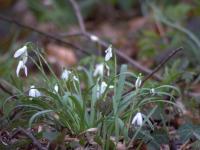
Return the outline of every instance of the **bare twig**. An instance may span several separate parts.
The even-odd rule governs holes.
[[[81,31],[84,33],[86,30],[82,15],[81,16],[81,11],[79,6],[77,2],[74,0],[69,0],[69,1],[71,4],[73,8],[78,21]]]
[[[94,35],[86,31],[85,26],[82,15],[81,14],[80,8],[78,4],[75,0],[69,0],[72,5],[78,21],[79,23],[80,28],[82,35],[83,35],[92,41],[91,38]],[[115,49],[115,51],[117,55],[118,56],[128,62],[137,69],[144,73],[149,74],[151,73],[151,70],[143,66],[136,61],[132,59],[132,58],[128,56],[124,53],[123,54],[123,50],[121,50]],[[110,44],[98,38],[99,39],[94,42],[96,42],[100,45],[106,47],[108,47]],[[157,80],[162,80],[162,77],[157,74],[154,73],[152,76]]]
[[[19,26],[33,31],[38,33],[39,34],[51,39],[52,39],[58,42],[62,43],[78,50],[84,53],[85,54],[89,55],[90,54],[89,52],[74,44],[70,42],[64,41],[66,40],[60,39],[61,38],[55,36],[55,35],[41,31],[42,30],[37,29],[34,27],[27,25],[24,24],[15,20],[15,19],[7,17],[3,15],[0,15],[0,20],[7,21],[5,22],[13,23]]]
[[[26,130],[20,127],[18,129],[17,128],[15,133],[14,131],[14,133],[11,138],[12,138],[18,134],[20,132],[24,134],[26,136],[31,139],[34,145],[37,146],[38,149],[41,150],[47,150],[47,148],[43,147],[39,141],[34,137],[30,131],[26,131]]]
[[[179,48],[178,48],[174,50],[164,59],[163,59],[155,69],[143,79],[141,86],[143,85],[145,81],[152,77],[154,73],[155,74],[159,69],[161,69],[166,62],[169,62],[167,61],[177,53],[182,50],[184,49],[181,47]]]
[[[167,63],[170,58],[171,58],[177,53],[182,50],[184,49],[181,47],[179,48],[178,48],[172,51],[166,58],[161,61],[157,67],[142,80],[141,87],[142,87],[145,82],[146,81],[154,75],[157,71],[163,67],[165,63]],[[125,95],[129,93],[134,90],[135,90],[135,87],[133,87],[133,88],[122,94]]]
[[[115,49],[115,51],[117,55],[118,56],[126,61],[136,68],[136,69],[141,71],[142,72],[146,74],[149,74],[153,71],[143,66],[139,63],[130,57],[128,56],[124,53],[123,54],[123,50]],[[108,47],[109,45],[110,44],[98,38],[98,40],[96,42],[101,45],[105,47]],[[155,73],[151,76],[153,76],[153,78],[159,81],[163,80],[161,79],[163,78],[159,75]],[[87,32],[84,32],[86,33],[82,33],[86,36],[90,39],[90,37],[93,35]]]
[[[11,92],[0,83],[0,89],[4,92],[10,95],[11,96],[13,96],[13,93]]]

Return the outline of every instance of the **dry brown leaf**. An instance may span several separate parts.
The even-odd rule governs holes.
[[[147,21],[147,17],[137,17],[139,18],[135,18],[129,21],[128,24],[131,31],[132,32],[136,31],[140,29],[145,25]]]
[[[48,44],[46,48],[47,50],[47,57],[49,61],[49,62],[53,63],[57,63],[62,66],[71,66],[75,64],[76,64],[77,60],[76,56],[72,49],[65,47],[61,46],[51,43],[49,44]]]

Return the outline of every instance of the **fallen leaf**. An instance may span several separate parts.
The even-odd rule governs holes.
[[[51,43],[49,44],[48,44],[46,48],[47,49],[46,53],[47,51],[47,57],[49,61],[49,62],[53,63],[57,63],[62,66],[71,66],[75,64],[76,64],[77,60],[76,56],[72,49],[62,46],[57,45],[52,43]]]

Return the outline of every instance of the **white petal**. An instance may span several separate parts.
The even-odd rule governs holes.
[[[23,66],[26,77],[28,75],[27,68],[25,65]]]
[[[73,79],[74,80],[78,82],[79,80],[74,74]]]
[[[36,88],[35,90],[35,86],[31,86],[31,89],[29,91],[29,96],[32,97],[37,97],[41,96],[41,94]]]
[[[135,127],[142,126],[143,120],[142,115],[139,111],[134,117],[132,121],[132,123]]]
[[[90,39],[95,42],[99,40],[99,38],[97,36],[93,35],[92,36],[91,34]]]
[[[24,67],[23,61],[19,61],[16,71],[17,78],[18,76],[19,78],[19,74],[20,70]]]
[[[138,126],[142,126],[143,120],[142,115],[139,111],[138,115],[137,124]]]
[[[65,69],[62,74],[61,77],[62,79],[67,80],[68,80],[69,76],[69,74],[72,72]]]
[[[27,51],[27,46],[23,46],[23,47],[17,50],[14,55],[14,58],[16,58],[20,56]]]
[[[93,74],[93,76],[97,76],[98,75],[103,76],[104,70],[104,64],[97,64],[95,70]]]
[[[58,94],[58,86],[57,83],[54,87],[54,89]]]
[[[105,91],[107,87],[107,85],[104,81],[101,83],[100,90],[100,94],[103,94]]]
[[[140,76],[138,76],[136,82],[135,83],[135,87],[136,89],[140,88],[142,81]]]
[[[111,44],[108,48],[108,49],[105,50],[106,55],[105,56],[105,61],[107,61],[111,59],[112,55],[112,46]]]

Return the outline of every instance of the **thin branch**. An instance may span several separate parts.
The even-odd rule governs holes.
[[[71,4],[73,8],[78,21],[80,28],[83,33],[86,32],[85,23],[84,25],[83,17],[82,17],[80,8],[78,4],[75,0],[69,0],[69,1]]]
[[[37,146],[38,149],[41,150],[47,150],[47,148],[43,147],[39,141],[30,133],[32,132],[27,131],[24,129],[20,127],[18,129],[17,128],[15,133],[14,131],[14,133],[11,138],[12,138],[18,134],[20,132],[27,136],[27,137],[31,139],[34,145]]]
[[[126,61],[133,66],[138,70],[140,70],[142,73],[149,74],[153,71],[152,70],[147,68],[136,61],[130,57],[125,54],[122,49],[115,49],[116,55],[120,57],[121,58]],[[96,42],[100,45],[106,47],[108,47],[110,44],[104,41],[98,37],[98,40]],[[159,75],[155,73],[151,76],[155,79],[159,81],[163,80],[161,79],[163,78]],[[86,33],[82,33],[91,40],[91,36],[93,35],[87,32],[84,32]]]
[[[0,83],[0,89],[4,92],[11,96],[13,96],[13,93],[11,92]]]
[[[90,53],[87,51],[76,45],[71,43],[59,38],[60,37],[56,37],[55,35],[41,31],[42,30],[37,29],[34,27],[27,25],[24,24],[15,20],[16,19],[10,18],[0,14],[0,20],[7,21],[5,22],[13,23],[19,26],[30,30],[38,33],[39,34],[51,39],[55,40],[56,41],[64,44],[74,48],[84,53],[85,54],[89,55]]]
[[[179,48],[178,48],[174,50],[166,57],[164,57],[166,58],[162,60],[157,67],[142,80],[141,87],[142,87],[145,82],[146,81],[150,78],[160,69],[165,65],[163,64],[166,64],[169,60],[171,58],[177,53],[181,51],[182,50],[184,49],[181,47]],[[135,87],[132,88],[127,91],[128,92],[123,93],[123,96],[133,91],[134,89],[135,91]]]
[[[95,41],[91,40],[91,37],[94,35],[86,31],[85,25],[83,19],[80,9],[80,8],[77,2],[75,1],[77,0],[69,0],[72,5],[78,21],[79,23],[80,28],[82,35],[83,35],[89,39],[93,42],[97,42],[100,45],[106,47],[108,47],[110,44],[98,38],[99,39]],[[123,54],[123,50],[121,50],[115,49],[115,51],[117,55],[118,56],[123,59],[129,63],[137,69],[144,73],[149,74],[151,73],[151,70],[143,66],[136,61],[132,59],[132,58],[128,56],[124,53]],[[162,77],[156,74],[153,74],[153,77],[157,80],[162,80]]]
[[[168,56],[164,58],[154,70],[143,79],[141,86],[143,85],[145,81],[152,77],[153,75],[154,74],[160,69],[163,67],[166,62],[168,62],[168,60],[174,56],[174,55],[180,51],[184,50],[183,49],[181,46],[180,48],[178,48],[172,51]]]

